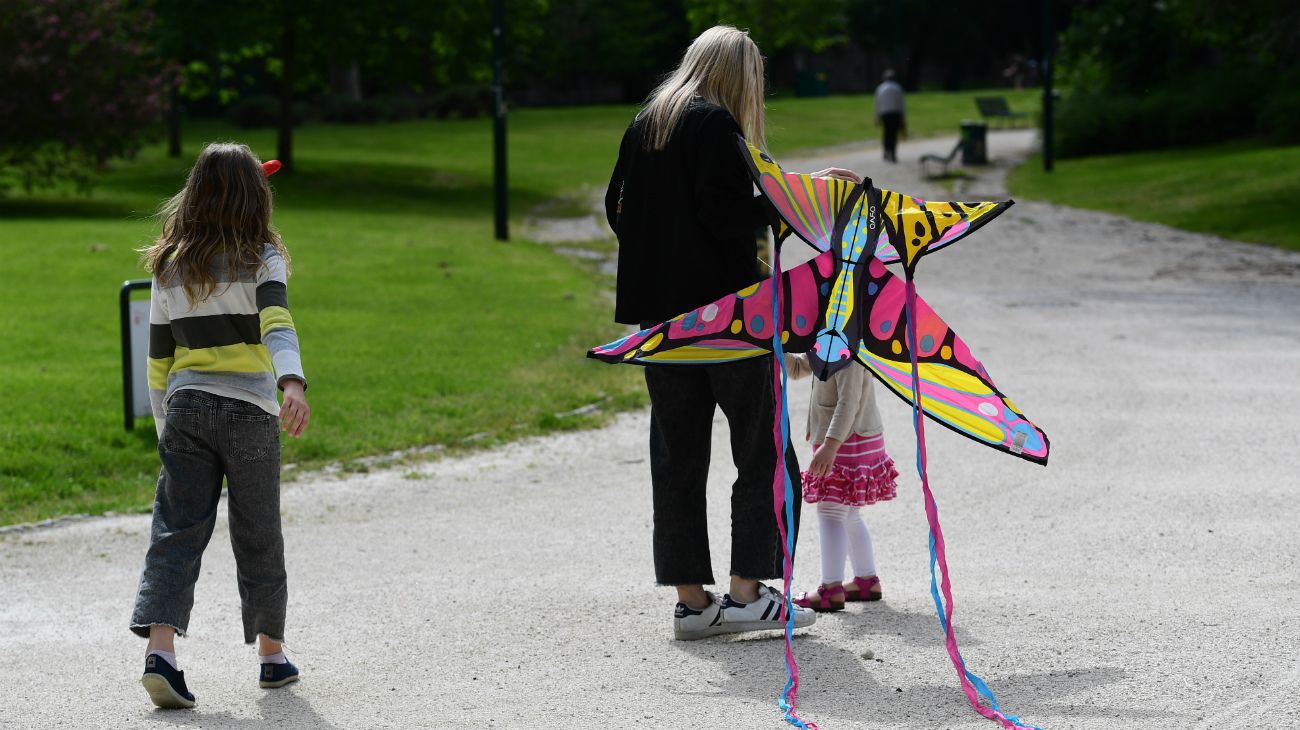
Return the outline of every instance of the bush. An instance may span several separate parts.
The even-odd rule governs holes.
[[[271,127],[277,126],[279,119],[279,100],[271,96],[259,95],[239,99],[229,106],[226,113],[228,118],[231,123],[241,128],[248,128]]]
[[[226,116],[231,123],[241,128],[264,128],[277,127],[279,123],[280,102],[278,98],[265,95],[258,95],[239,99],[226,108]],[[299,126],[304,122],[315,118],[314,112],[306,103],[294,102],[292,125]]]
[[[169,87],[178,80],[175,68],[166,66],[147,41],[155,35],[154,14],[140,8],[145,4],[120,0],[46,0],[39,2],[0,0],[0,48],[4,49],[4,62],[0,64],[0,193],[17,182],[29,189],[71,182],[87,190],[96,170],[113,157],[133,155],[145,141],[156,138]]]
[[[481,113],[491,113],[494,102],[494,95],[490,87],[476,86],[453,86],[434,96],[432,112],[440,119],[446,119],[454,112],[464,119],[474,118]]]
[[[1276,88],[1287,90],[1275,93],[1261,104],[1259,119],[1261,131],[1278,143],[1287,144],[1300,144],[1300,95],[1293,91],[1300,82],[1300,73],[1296,73],[1287,78],[1275,79]]]
[[[1061,104],[1056,128],[1057,152],[1063,158],[1215,143],[1258,133],[1260,129],[1254,110],[1261,108],[1257,90],[1237,79],[1205,77],[1189,81],[1184,87],[1163,89],[1140,96],[1130,96],[1077,93],[1070,95]]]
[[[386,104],[377,99],[369,99],[355,100],[344,97],[332,96],[324,99],[321,105],[321,116],[323,120],[331,122],[355,124],[375,123],[387,120],[390,116],[390,111]]]
[[[386,119],[390,121],[404,121],[425,117],[431,110],[431,101],[429,97],[407,94],[394,94],[375,97],[375,102],[382,106],[386,112]]]

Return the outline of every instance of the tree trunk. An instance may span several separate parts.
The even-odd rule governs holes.
[[[427,33],[421,33],[417,36],[420,40],[421,48],[420,59],[422,92],[427,95],[431,95],[437,86],[435,61],[432,46],[433,40],[431,31]]]
[[[180,103],[179,80],[171,84],[167,117],[167,121],[169,148],[169,157],[178,158],[182,155],[181,132],[181,118]]]
[[[296,38],[297,12],[294,0],[283,0],[283,25],[280,46],[280,53],[282,64],[282,73],[280,93],[279,126],[277,148],[277,157],[281,163],[283,171],[290,173],[293,169],[292,139],[294,119],[293,109],[294,89],[296,78]]]

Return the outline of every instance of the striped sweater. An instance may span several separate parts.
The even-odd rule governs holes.
[[[164,425],[167,400],[179,389],[195,389],[250,402],[273,414],[278,414],[277,385],[287,377],[306,381],[301,364],[297,335],[287,302],[287,274],[285,260],[275,248],[267,244],[262,251],[263,265],[236,278],[223,264],[216,274],[217,288],[203,301],[192,303],[177,276],[164,288],[154,276],[151,291],[148,379],[152,409],[159,435]]]

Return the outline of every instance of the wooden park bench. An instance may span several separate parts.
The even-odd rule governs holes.
[[[945,156],[930,154],[923,155],[920,159],[920,170],[923,178],[928,178],[944,176],[948,175],[948,167],[957,157],[962,150],[963,146],[963,142],[960,138],[951,151]],[[933,175],[929,174],[929,170],[928,163],[935,163],[941,166],[942,170],[938,175]]]
[[[1012,112],[1004,97],[977,97],[975,101],[979,111],[986,121],[999,120],[1014,124],[1018,124],[1020,120],[1030,121],[1030,115],[1023,112]]]

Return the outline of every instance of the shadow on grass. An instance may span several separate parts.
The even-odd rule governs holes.
[[[322,210],[460,218],[492,215],[493,191],[490,179],[447,171],[415,163],[314,161],[309,158],[299,163],[295,173],[280,173],[272,180],[278,207],[287,210]],[[174,179],[133,169],[105,178],[89,197],[72,193],[65,194],[16,195],[0,198],[0,219],[149,219],[160,202],[176,192]],[[510,204],[515,211],[528,211],[555,197],[555,191],[515,187],[510,190]]]
[[[123,430],[125,442],[133,442],[139,446],[154,450],[158,444],[157,432],[153,420],[148,417],[135,419],[134,428],[129,431]]]
[[[118,220],[126,218],[144,220],[152,215],[152,209],[143,208],[134,201],[117,198],[98,198],[72,194],[63,197],[45,196],[28,196],[0,197],[0,219],[17,220],[58,219],[111,219]]]
[[[279,204],[298,209],[358,210],[371,213],[418,214],[459,218],[491,215],[493,203],[493,187],[489,179],[449,172],[415,164],[372,162],[362,164],[329,162],[304,164],[290,177],[275,182]],[[516,210],[529,210],[555,197],[555,190],[536,190],[515,186],[510,189],[510,206]]]

